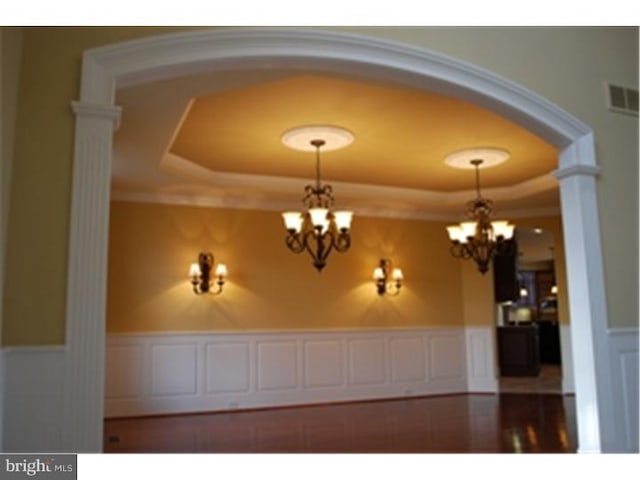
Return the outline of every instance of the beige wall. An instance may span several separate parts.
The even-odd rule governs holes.
[[[11,193],[5,274],[12,282],[5,282],[3,312],[3,343],[10,345],[37,344],[64,344],[67,254],[74,120],[69,103],[78,98],[78,93],[82,51],[88,48],[165,31],[157,28],[77,28],[25,28],[23,34],[22,58],[16,123],[15,152],[11,180]],[[38,287],[37,301],[34,301],[33,285]]]
[[[17,105],[22,39],[22,28],[10,27],[0,27],[0,105],[1,109],[0,126],[0,177],[1,181],[0,190],[0,307],[2,304],[2,297],[4,289],[5,257],[7,236],[12,165],[13,161],[15,130],[15,121],[17,109]],[[0,345],[2,337],[2,309],[0,308]]]
[[[344,254],[333,252],[321,274],[314,269],[306,251],[296,256],[284,244],[285,232],[279,212],[225,209],[119,202],[112,202],[111,211],[107,319],[107,329],[109,333],[167,331],[305,329],[385,327],[459,326],[463,324],[462,294],[459,261],[448,255],[448,241],[444,223],[361,217],[354,217],[352,248]],[[211,251],[218,261],[228,264],[229,280],[220,296],[195,295],[188,280],[187,270],[200,251]],[[389,258],[404,271],[406,282],[399,296],[383,298],[377,294],[371,274],[381,258]]]
[[[637,326],[638,205],[637,200],[638,160],[638,118],[609,113],[605,107],[603,81],[638,87],[638,28],[397,28],[351,28],[353,32],[392,39],[439,51],[473,63],[506,77],[542,95],[594,128],[599,164],[603,167],[597,183],[602,231],[615,233],[602,235],[609,321],[612,327]],[[81,52],[88,48],[169,30],[152,28],[29,28],[24,31],[22,71],[18,107],[5,275],[12,280],[5,283],[3,337],[5,345],[64,343],[65,294],[73,131],[73,119],[68,103],[78,97]],[[38,290],[37,302],[33,295],[34,278],[47,286]]]

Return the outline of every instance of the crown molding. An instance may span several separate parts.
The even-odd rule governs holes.
[[[270,211],[281,212],[300,208],[300,197],[293,200],[266,200],[262,198],[257,198],[218,196],[192,195],[168,193],[114,190],[111,195],[111,201],[201,207]],[[427,221],[456,222],[460,220],[460,212],[435,212],[430,208],[408,207],[370,207],[353,205],[352,209],[355,215],[374,218],[386,218],[407,219]],[[559,207],[551,207],[547,208],[538,208],[510,210],[506,209],[501,211],[501,217],[514,218],[531,218],[551,216],[558,216],[562,213]],[[464,205],[460,205],[462,212]]]

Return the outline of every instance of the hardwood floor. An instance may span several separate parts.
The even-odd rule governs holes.
[[[560,365],[542,364],[539,376],[533,377],[499,377],[499,389],[501,393],[535,393],[558,394],[562,394],[562,371]]]
[[[518,394],[502,393],[498,395],[467,394],[341,404],[319,405],[272,409],[139,418],[105,420],[105,453],[491,453],[575,453],[577,442],[574,397],[550,394]]]

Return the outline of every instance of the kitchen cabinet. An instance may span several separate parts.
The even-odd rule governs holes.
[[[500,374],[502,376],[538,376],[541,368],[540,364],[539,335],[539,331],[537,325],[533,324],[525,325],[505,326],[497,328],[498,340],[498,351]]]

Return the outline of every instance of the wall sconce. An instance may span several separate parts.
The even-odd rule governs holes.
[[[381,259],[378,267],[374,269],[373,276],[377,289],[378,295],[389,295],[394,296],[398,295],[403,281],[403,274],[400,268],[391,268],[391,261],[387,259]]]
[[[191,264],[189,274],[194,293],[199,294],[209,293],[216,294],[220,294],[222,290],[228,272],[225,264],[218,263],[215,270],[215,283],[211,277],[211,273],[214,263],[214,258],[212,254],[208,252],[201,252],[198,257],[198,263]],[[217,283],[217,290],[212,292],[211,288]]]

